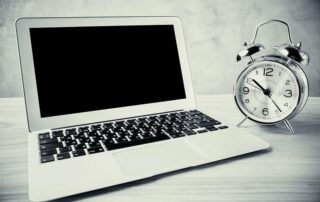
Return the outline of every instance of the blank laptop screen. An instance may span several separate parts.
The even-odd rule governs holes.
[[[94,27],[68,27],[46,28],[30,28],[31,39],[41,117],[47,117],[99,110],[182,99],[186,97],[173,25],[148,25],[146,26],[116,26]]]

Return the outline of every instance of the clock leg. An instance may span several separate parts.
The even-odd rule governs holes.
[[[246,121],[248,117],[247,116],[236,126],[239,127]]]
[[[292,135],[293,133],[294,135],[294,130],[288,120],[284,120],[284,122],[286,126]]]

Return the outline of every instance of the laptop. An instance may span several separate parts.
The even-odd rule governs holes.
[[[181,20],[177,17],[77,17],[73,18],[23,18],[16,21],[17,38],[23,79],[24,93],[29,130],[28,139],[28,168],[29,198],[34,201],[50,200],[125,183],[185,168],[204,164],[268,148],[269,144],[258,138],[211,115],[207,112],[197,110],[182,27]]]

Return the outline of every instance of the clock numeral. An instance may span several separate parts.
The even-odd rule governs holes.
[[[279,76],[281,76],[281,70],[279,73]]]
[[[262,113],[265,117],[266,116],[269,114],[268,108],[263,108]]]
[[[285,103],[284,106],[288,107],[288,103]]]
[[[253,107],[253,109],[255,112],[257,108],[255,107]]]
[[[256,75],[260,74],[259,73],[258,69],[257,71],[256,69]]]
[[[243,92],[244,94],[248,94],[249,92],[249,88],[247,87],[243,87]]]
[[[290,85],[290,80],[286,80],[285,85]]]
[[[247,78],[247,83],[249,83],[253,81],[253,79],[251,78]]]
[[[251,100],[247,99],[246,98],[245,103],[249,103],[250,101]]]
[[[292,90],[285,90],[285,92],[284,96],[287,97],[292,97]]]
[[[266,76],[273,76],[272,71],[273,73],[273,68],[264,68],[263,75]]]

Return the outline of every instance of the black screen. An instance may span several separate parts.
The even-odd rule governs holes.
[[[46,117],[113,108],[181,99],[186,98],[173,25],[153,25],[151,26],[117,26],[95,27],[69,27],[47,28],[31,28],[30,31],[36,79],[40,107],[41,117]]]

